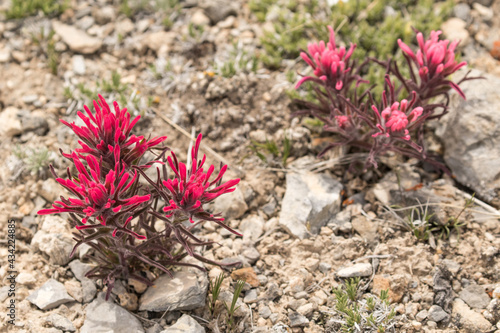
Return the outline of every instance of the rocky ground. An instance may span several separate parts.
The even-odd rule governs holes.
[[[323,142],[301,120],[291,118],[287,91],[294,86],[282,71],[271,71],[261,66],[252,71],[252,55],[260,51],[260,37],[270,24],[258,21],[245,1],[180,1],[178,10],[165,13],[146,8],[131,14],[118,1],[75,1],[57,17],[36,16],[0,21],[0,180],[0,300],[2,304],[0,332],[126,332],[229,332],[223,301],[231,303],[236,280],[246,280],[236,313],[236,332],[338,332],[345,319],[337,312],[334,289],[342,286],[348,278],[361,277],[357,301],[363,305],[372,294],[377,304],[377,318],[384,320],[394,308],[396,316],[386,322],[387,332],[500,332],[500,211],[500,94],[500,19],[500,1],[459,1],[442,28],[448,39],[461,38],[462,58],[485,80],[469,82],[463,86],[468,101],[453,99],[451,112],[435,130],[434,149],[440,151],[456,178],[434,174],[412,159],[403,163],[396,156],[387,157],[381,169],[357,176],[347,173],[345,162],[355,157],[336,151],[319,161],[315,156]],[[114,289],[111,302],[103,301],[103,285],[83,276],[90,266],[82,260],[89,249],[82,247],[75,258],[68,258],[73,244],[71,231],[63,216],[39,216],[35,213],[63,193],[46,168],[51,163],[60,173],[69,165],[58,153],[76,147],[75,137],[58,119],[71,121],[97,91],[110,100],[115,99],[142,118],[136,129],[140,134],[168,135],[167,143],[178,151],[187,151],[190,139],[178,128],[205,134],[205,144],[220,155],[206,151],[210,163],[228,162],[231,176],[243,179],[236,192],[219,198],[212,206],[245,236],[240,239],[208,223],[198,231],[199,236],[218,243],[204,251],[205,257],[226,262],[240,260],[243,265],[229,272],[207,264],[208,275],[190,268],[176,271],[173,279],[159,275],[154,287],[123,280]],[[8,272],[7,221],[16,221],[16,325],[9,325],[6,308],[10,304]],[[293,145],[285,168],[278,158],[266,153],[267,163],[263,163],[250,148],[251,142],[266,143],[267,139],[280,143],[286,135]],[[422,217],[414,210],[412,231],[406,217],[417,207],[427,207],[435,225],[442,227],[421,240],[416,237]],[[208,284],[224,271],[226,275],[214,316],[207,307]],[[236,58],[235,72],[227,76],[224,64]],[[299,61],[289,61],[287,68],[304,72],[305,68]],[[389,290],[389,307],[379,299],[382,290]],[[460,234],[453,229],[449,219],[456,216]],[[472,207],[465,204],[473,192],[477,199]],[[1,2],[2,10],[8,10],[9,3]],[[444,224],[451,228],[449,238],[445,231]]]

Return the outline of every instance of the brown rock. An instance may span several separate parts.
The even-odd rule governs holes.
[[[128,293],[123,293],[118,295],[120,301],[120,305],[126,309],[130,311],[136,311],[138,307],[138,298],[136,294]]]
[[[237,280],[242,280],[246,282],[252,286],[254,288],[259,286],[260,284],[256,274],[252,267],[247,267],[249,268],[243,268],[236,270],[231,273],[231,278],[236,281]]]
[[[389,290],[389,300],[393,303],[398,303],[402,298],[404,294],[404,288],[406,283],[405,282],[404,277],[400,276],[390,276],[388,277],[380,275],[375,275],[373,281],[372,293],[377,294],[375,295],[380,295],[382,290]]]

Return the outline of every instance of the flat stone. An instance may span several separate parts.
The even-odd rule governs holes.
[[[433,305],[429,310],[428,314],[428,318],[433,321],[436,322],[445,321],[449,318],[449,314],[444,311],[441,307],[437,305]]]
[[[487,307],[490,302],[490,297],[486,293],[482,286],[476,284],[472,284],[463,289],[459,294],[459,297],[472,308],[483,309]]]
[[[243,235],[243,240],[249,240],[253,242],[257,241],[259,237],[263,234],[263,230],[265,222],[263,218],[257,215],[250,215],[241,221],[238,229]]]
[[[472,333],[483,333],[490,332],[492,326],[490,322],[484,318],[481,314],[470,309],[464,301],[456,297],[452,304],[452,319],[454,323],[461,328],[463,332]]]
[[[52,26],[54,30],[68,46],[71,50],[78,53],[87,54],[91,54],[95,52],[102,47],[102,40],[94,37],[89,36],[87,33],[72,26],[61,23],[57,21],[53,21]]]
[[[83,303],[87,303],[93,300],[97,292],[97,289],[95,283],[84,275],[95,266],[91,266],[93,265],[83,263],[79,260],[73,260],[69,265],[76,278],[81,282],[82,286],[83,298]]]
[[[307,238],[312,234],[318,234],[320,230],[340,209],[340,193],[342,186],[338,181],[326,174],[304,173],[305,174],[291,173],[287,173],[286,178],[286,191],[283,199],[279,221],[280,225],[292,235],[301,239]]]
[[[218,197],[214,201],[213,211],[216,213],[220,213],[224,218],[228,220],[237,219],[241,217],[248,209],[248,207],[245,201],[243,194],[239,188],[240,187],[236,187],[235,191]]]
[[[148,288],[145,293],[141,296],[139,304],[139,311],[153,311],[157,312],[169,310],[170,311],[190,310],[205,306],[205,301],[208,285],[208,280],[205,273],[199,272],[194,273],[188,270],[173,272],[173,279],[166,275],[160,276],[154,283],[154,285]]]
[[[0,126],[0,134],[1,134],[7,137],[12,137],[18,135],[22,133],[22,128],[21,121],[18,116],[19,110],[14,107],[8,107],[0,112],[0,122],[3,126]]]
[[[248,304],[255,303],[257,302],[258,298],[258,294],[256,289],[251,289],[246,293],[243,301]]]
[[[104,300],[105,295],[101,292],[96,299],[86,307],[86,315],[84,323],[79,333],[106,333],[110,332],[115,333],[125,332],[130,333],[144,333],[144,330],[139,320],[127,311],[110,300],[108,301]]]
[[[485,200],[493,203],[500,202],[496,193],[500,190],[500,177],[498,177],[498,166],[500,162],[500,122],[496,121],[500,118],[500,96],[497,89],[500,85],[500,78],[477,70],[471,70],[470,77],[482,76],[486,79],[467,81],[460,85],[467,99],[463,100],[457,94],[453,94],[450,105],[452,112],[442,119],[441,125],[436,132],[443,142],[445,150],[444,159],[456,178],[458,182],[470,188]],[[460,78],[467,72],[461,71],[454,76]]]
[[[338,277],[345,278],[362,277],[366,277],[371,276],[373,272],[373,268],[371,264],[369,263],[358,263],[350,267],[340,269],[336,274]]]
[[[296,312],[292,312],[288,317],[290,322],[290,327],[303,327],[308,326],[309,322],[309,320],[304,316]]]
[[[25,272],[21,272],[16,278],[16,282],[25,285],[31,285],[35,284],[38,280],[30,273]]]
[[[56,313],[54,313],[50,315],[45,319],[47,323],[54,327],[63,331],[74,332],[76,331],[76,329],[71,321],[65,317],[62,316]]]
[[[365,240],[370,244],[374,243],[378,238],[378,221],[370,220],[364,216],[360,215],[362,216],[357,216],[353,218],[351,224],[353,229]]]
[[[205,333],[205,328],[202,326],[194,319],[190,315],[185,314],[179,318],[175,324],[164,330],[159,333]]]
[[[40,229],[33,237],[31,242],[31,246],[34,251],[39,251],[44,253],[48,255],[51,263],[57,265],[64,265],[68,263],[70,259],[69,256],[72,250],[74,245],[74,241],[70,237],[65,234],[57,233],[49,233]]]
[[[47,282],[28,296],[27,300],[42,310],[49,310],[53,308],[57,307],[62,304],[70,302],[75,300],[70,296],[69,296],[63,284],[53,279],[49,279]]]

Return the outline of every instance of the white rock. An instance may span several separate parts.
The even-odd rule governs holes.
[[[11,57],[11,52],[9,48],[2,48],[4,49],[0,49],[0,63],[6,63],[10,61]]]
[[[340,269],[336,274],[339,277],[344,278],[363,277],[367,277],[372,275],[373,271],[372,265],[369,263],[358,263],[350,267]]]
[[[443,33],[448,39],[453,40],[459,40],[461,41],[460,45],[464,46],[464,45],[468,44],[470,38],[468,32],[466,28],[467,23],[459,18],[455,17],[449,19],[442,24],[442,29]]]
[[[84,57],[81,55],[74,55],[72,58],[72,68],[74,73],[80,75],[84,75],[86,70],[86,66],[85,64]]]
[[[62,304],[73,301],[75,300],[70,296],[68,294],[63,284],[53,279],[50,279],[43,285],[28,296],[27,300],[42,310],[48,310],[57,307]]]
[[[16,278],[16,282],[25,285],[32,285],[36,283],[37,281],[37,279],[30,273],[25,272],[21,272]]]
[[[243,239],[249,239],[254,242],[263,234],[264,220],[263,218],[257,215],[250,215],[241,221],[240,225],[238,229],[243,235]]]
[[[126,310],[111,301],[112,300],[106,301],[104,298],[104,294],[101,293],[94,301],[87,306],[86,311],[86,316],[84,324],[81,328],[80,333],[112,333],[110,332],[144,333],[144,330],[139,320]]]
[[[203,10],[199,9],[200,10],[195,11],[191,18],[191,23],[195,24],[193,25],[204,26],[210,24],[210,18],[209,18],[204,14]]]
[[[175,324],[164,330],[159,333],[205,333],[205,328],[202,326],[195,320],[190,316],[185,314],[180,318],[179,318]]]
[[[233,219],[238,219],[247,211],[248,207],[246,203],[242,192],[239,187],[236,187],[235,191],[221,196],[214,200],[214,204],[213,209],[214,213],[221,213],[222,217],[229,221]]]
[[[61,23],[55,20],[52,24],[54,30],[68,46],[71,50],[78,53],[87,54],[91,54],[97,51],[102,45],[102,40],[90,36],[83,31],[68,25]]]
[[[19,110],[14,107],[8,107],[0,113],[0,124],[3,124],[0,127],[0,134],[5,136],[10,137],[21,134],[22,132],[22,127],[20,119],[18,118],[18,114]]]
[[[117,23],[115,29],[117,33],[123,36],[125,36],[132,32],[133,31],[135,27],[133,23],[130,19],[126,18],[118,22]]]
[[[286,191],[283,199],[279,222],[290,234],[301,239],[307,238],[311,234],[317,234],[324,225],[339,211],[340,205],[340,193],[342,186],[338,181],[325,174],[303,173],[305,174],[292,173],[288,173],[286,177]]]

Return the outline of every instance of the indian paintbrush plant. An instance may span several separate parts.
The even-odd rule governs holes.
[[[152,286],[144,273],[152,268],[172,276],[171,270],[175,266],[189,266],[205,270],[200,266],[182,261],[187,255],[206,263],[223,265],[203,257],[196,249],[213,243],[203,241],[193,234],[193,228],[206,221],[211,221],[237,235],[242,236],[224,223],[224,218],[206,211],[204,206],[221,195],[234,191],[239,179],[223,182],[222,178],[227,169],[227,165],[222,165],[218,174],[212,164],[205,170],[206,157],[198,154],[202,137],[201,133],[197,138],[186,164],[179,161],[175,153],[163,145],[166,136],[149,138],[132,134],[132,130],[140,117],[132,119],[126,109],[120,109],[116,101],[112,111],[101,95],[94,103],[95,114],[85,105],[86,116],[82,111],[77,113],[85,125],[81,126],[61,120],[63,124],[71,128],[79,138],[80,147],[69,153],[61,152],[63,156],[71,161],[76,172],[67,169],[67,178],[59,177],[52,166],[50,168],[58,183],[69,191],[70,197],[53,202],[52,208],[39,210],[39,215],[68,213],[70,225],[77,230],[73,233],[76,243],[71,254],[72,257],[80,245],[87,244],[95,251],[88,257],[96,266],[85,274],[90,278],[101,279],[107,287],[107,299],[117,279],[133,279]],[[161,165],[161,171],[157,168],[157,178],[152,179],[144,172],[155,163]],[[155,156],[152,160],[147,160],[146,155]],[[146,181],[140,182],[141,176]]]
[[[312,85],[315,102],[298,99],[293,100],[299,108],[294,116],[308,116],[324,123],[323,132],[334,134],[335,140],[320,153],[320,157],[335,146],[344,146],[369,153],[363,168],[378,167],[377,158],[390,151],[427,162],[448,173],[445,166],[434,160],[433,156],[426,150],[424,139],[424,126],[430,119],[438,119],[448,112],[449,96],[450,89],[455,89],[465,100],[465,96],[459,86],[463,81],[473,79],[466,76],[457,82],[451,81],[450,76],[467,63],[455,60],[455,50],[459,41],[439,40],[440,31],[431,31],[429,39],[425,39],[422,33],[417,32],[418,49],[415,53],[411,48],[399,39],[398,44],[406,60],[404,72],[392,58],[386,61],[367,57],[361,64],[351,58],[357,46],[351,43],[348,49],[337,45],[333,28],[329,26],[330,35],[329,42],[309,43],[306,51],[301,52],[300,56],[313,69],[313,75],[303,77],[296,85],[297,90],[305,81]],[[378,95],[374,92],[375,84],[371,85],[363,76],[369,72],[366,68],[370,66],[383,66],[386,72],[383,94]],[[401,73],[409,72],[408,77]]]

